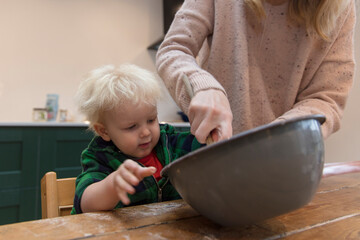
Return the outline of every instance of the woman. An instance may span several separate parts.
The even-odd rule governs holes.
[[[339,129],[341,119],[349,91],[352,85],[354,72],[353,36],[355,21],[355,5],[353,0],[233,0],[229,1],[211,0],[186,0],[177,14],[157,54],[157,65],[158,71],[173,98],[189,117],[192,132],[202,144],[210,133],[215,141],[226,139],[239,132],[267,123],[310,114],[322,114],[326,116],[326,121],[322,126],[322,131],[325,138]],[[183,75],[187,75],[195,95],[191,100],[181,79]]]

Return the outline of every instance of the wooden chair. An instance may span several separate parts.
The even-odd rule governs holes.
[[[42,214],[42,218],[50,218],[54,217],[70,215],[71,210],[73,206],[73,202],[75,193],[75,182],[76,178],[69,178],[57,179],[57,176],[55,172],[47,172],[41,180],[41,200]]]

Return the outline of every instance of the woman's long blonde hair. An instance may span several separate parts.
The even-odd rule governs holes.
[[[308,29],[314,29],[321,38],[328,40],[330,32],[335,27],[336,21],[339,15],[345,7],[346,7],[350,0],[289,0],[288,13],[289,18],[299,23],[304,23]],[[265,17],[265,12],[263,6],[263,0],[245,0],[249,7],[254,10],[254,11],[259,18]]]

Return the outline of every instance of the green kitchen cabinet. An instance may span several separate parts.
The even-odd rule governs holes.
[[[82,150],[86,147],[93,136],[93,133],[87,130],[87,124],[56,123],[20,124],[13,124],[0,124],[0,225],[42,218],[41,217],[40,180],[45,173],[49,171],[53,171],[57,172],[59,178],[70,177],[76,176],[81,172],[80,161],[80,157]]]
[[[0,225],[24,221],[39,219],[41,218],[41,206],[40,181],[44,174],[49,171],[56,171],[58,178],[75,177],[81,172],[80,159],[81,152],[85,149],[88,144],[93,137],[93,133],[87,129],[87,125],[80,123],[56,123],[47,122],[43,123],[0,123]],[[190,126],[186,124],[173,124],[178,131],[188,131]]]

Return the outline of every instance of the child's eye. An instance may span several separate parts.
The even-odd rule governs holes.
[[[154,123],[156,120],[156,118],[148,120],[148,123]]]
[[[127,130],[131,130],[136,128],[136,127],[135,123],[134,125],[129,126],[131,127],[126,128]]]

